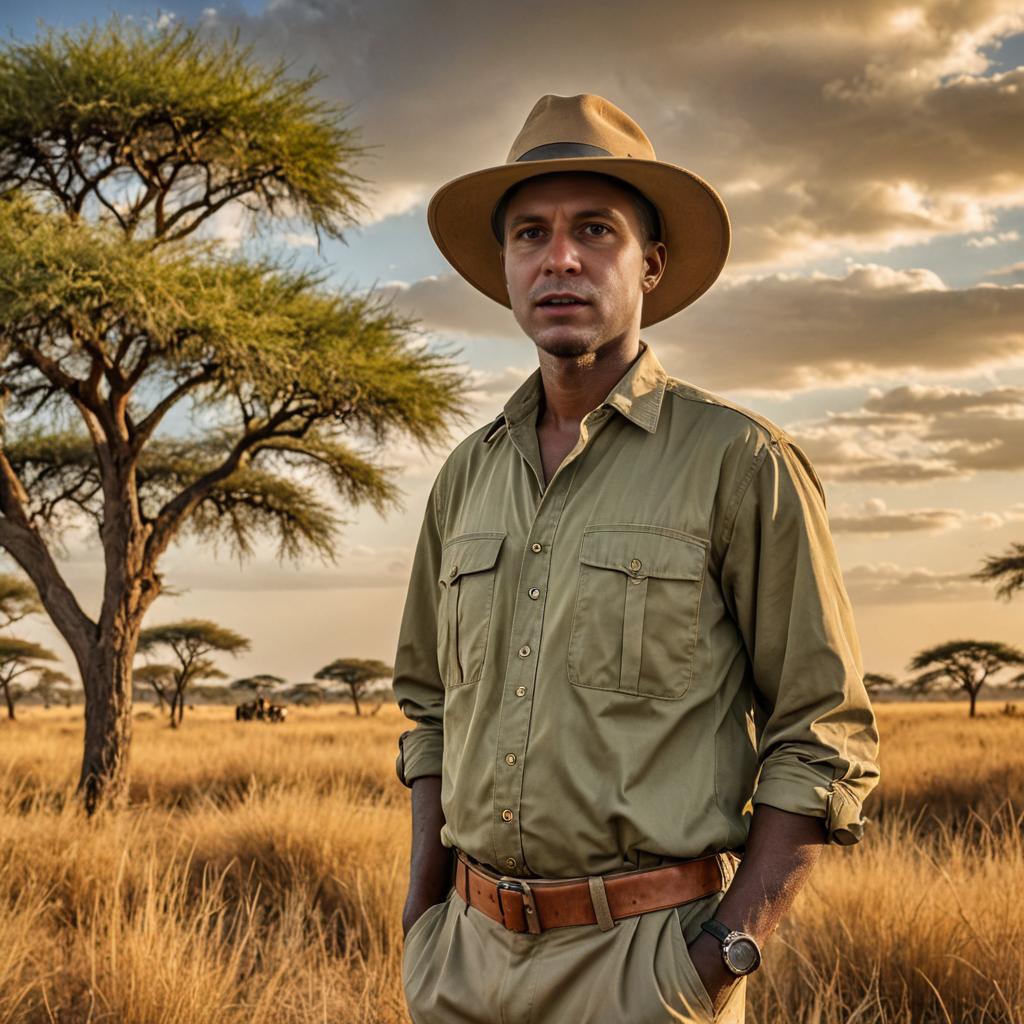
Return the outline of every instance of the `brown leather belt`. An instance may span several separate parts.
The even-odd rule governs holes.
[[[725,877],[717,854],[653,867],[571,879],[526,879],[498,874],[469,858],[463,851],[456,849],[454,888],[465,901],[511,931],[538,933],[549,928],[585,924],[599,924],[603,930],[611,929],[615,920],[677,905],[725,889]]]

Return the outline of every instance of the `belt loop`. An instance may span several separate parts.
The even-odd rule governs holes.
[[[615,924],[610,911],[603,876],[588,876],[588,884],[590,891],[591,900],[599,926],[602,931],[609,931]]]
[[[542,930],[533,893],[528,883],[522,879],[517,879],[520,885],[523,893],[524,915],[526,919],[529,932],[533,934],[540,934]]]
[[[729,853],[724,851],[720,851],[715,854],[716,862],[718,866],[721,877],[720,891],[726,891],[729,887],[736,870],[736,865]]]

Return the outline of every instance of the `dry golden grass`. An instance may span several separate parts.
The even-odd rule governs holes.
[[[131,810],[91,822],[82,817],[72,796],[82,734],[77,711],[25,709],[22,722],[0,724],[0,1022],[199,1024],[406,1021],[400,984],[401,916],[408,870],[409,796],[393,775],[397,736],[408,722],[392,707],[362,720],[337,709],[301,710],[283,726],[233,723],[230,708],[199,709],[174,733],[148,710],[137,713]],[[766,965],[749,984],[749,1024],[836,1024],[1018,1022],[1024,1019],[1024,723],[981,703],[979,718],[969,722],[964,705],[879,704],[883,781],[866,808],[874,821],[864,842],[851,848],[827,847],[815,872],[766,949]]]

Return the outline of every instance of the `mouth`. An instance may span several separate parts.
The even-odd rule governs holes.
[[[536,307],[548,315],[566,314],[576,312],[586,307],[590,304],[581,297],[572,293],[555,293],[546,296],[536,303]]]

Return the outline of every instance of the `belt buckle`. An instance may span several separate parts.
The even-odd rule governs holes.
[[[502,896],[503,892],[514,892],[523,897],[523,915],[527,924],[527,930],[533,934],[540,934],[542,930],[540,925],[533,894],[529,885],[522,880],[504,877],[497,884],[497,897],[503,926],[510,930],[519,931],[507,923]]]

